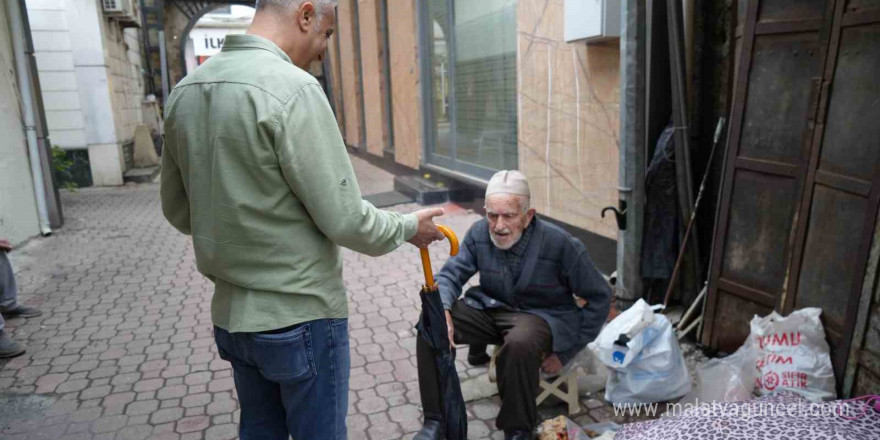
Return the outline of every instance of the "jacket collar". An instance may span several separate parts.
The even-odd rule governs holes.
[[[536,266],[538,259],[538,254],[541,248],[543,241],[544,229],[544,225],[537,215],[533,219],[534,229],[529,240],[522,269],[514,289],[515,294],[522,292],[528,285]]]

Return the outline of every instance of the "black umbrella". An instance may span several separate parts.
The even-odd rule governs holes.
[[[437,370],[438,389],[440,390],[441,404],[447,440],[465,440],[467,436],[467,416],[459,378],[455,366],[455,351],[451,350],[444,310],[437,287],[434,283],[434,279],[429,255],[427,248],[421,248],[421,255],[426,283],[422,288],[420,294],[422,302],[422,313],[417,327],[419,335],[430,346],[434,353],[434,359]],[[447,226],[437,225],[438,229],[448,238],[451,244],[451,256],[458,254],[458,240],[454,233]]]

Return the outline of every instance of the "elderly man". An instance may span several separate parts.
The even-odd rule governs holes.
[[[23,345],[9,338],[5,328],[4,318],[11,318],[15,317],[26,318],[39,316],[43,313],[35,308],[17,304],[17,286],[12,267],[6,254],[13,250],[13,246],[7,239],[0,239],[0,358],[11,358],[22,354],[26,351]]]
[[[259,0],[253,21],[246,35],[228,35],[223,50],[176,85],[167,103],[161,192],[164,215],[175,228],[192,236],[198,270],[216,284],[211,309],[219,357],[231,362],[241,410],[240,439],[345,440],[350,366],[347,299],[343,283],[340,245],[372,256],[390,252],[406,241],[421,247],[443,237],[431,220],[442,209],[421,210],[410,216],[380,210],[364,202],[334,116],[319,82],[306,71],[313,61],[321,60],[335,25],[335,0]]]
[[[526,178],[519,171],[500,171],[489,182],[485,200],[486,218],[473,225],[463,240],[459,254],[448,261],[437,276],[451,338],[455,343],[470,344],[469,362],[476,363],[487,362],[486,344],[501,345],[497,366],[499,390],[503,402],[495,424],[505,432],[505,439],[530,439],[537,422],[536,395],[539,383],[539,369],[554,375],[589,342],[596,337],[608,314],[611,294],[610,287],[591,262],[583,244],[558,227],[539,219],[529,205],[530,192]],[[426,424],[415,439],[422,440],[443,438],[440,402],[430,348],[418,337],[417,352],[420,389]],[[469,289],[461,301],[462,286],[479,271],[481,286]]]

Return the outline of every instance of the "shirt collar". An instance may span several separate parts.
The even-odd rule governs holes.
[[[292,64],[292,62],[288,55],[273,42],[260,36],[249,34],[230,34],[225,37],[222,52],[247,49],[259,49],[268,51],[280,57],[284,60]]]

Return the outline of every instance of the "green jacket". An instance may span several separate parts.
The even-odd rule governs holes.
[[[228,35],[223,50],[177,84],[170,95],[165,110],[165,144],[162,162],[161,194],[163,213],[171,224],[181,232],[192,235],[198,270],[216,284],[211,307],[213,324],[232,332],[266,331],[316,319],[348,317],[347,300],[342,277],[342,261],[339,245],[373,256],[391,252],[416,233],[417,218],[377,209],[362,199],[357,181],[327,97],[315,78],[293,64],[288,56],[271,41],[252,35]]]

